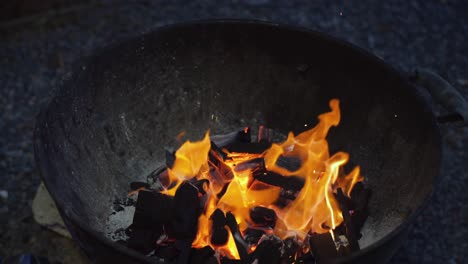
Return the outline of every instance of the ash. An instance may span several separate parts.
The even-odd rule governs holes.
[[[129,198],[123,201],[119,199],[117,199],[111,209],[111,213],[108,217],[106,223],[105,233],[106,237],[107,237],[113,241],[125,240],[129,239],[125,232],[126,228],[132,224],[133,217],[135,210],[135,201],[133,198]]]

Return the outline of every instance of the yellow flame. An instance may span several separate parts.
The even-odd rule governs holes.
[[[209,246],[232,258],[239,259],[233,236],[230,232],[228,242],[222,246],[215,246],[211,244],[211,214],[218,208],[224,212],[231,211],[235,216],[241,232],[245,231],[251,222],[249,214],[251,208],[255,206],[261,206],[274,209],[279,218],[276,223],[273,233],[282,238],[293,235],[303,238],[309,233],[319,233],[332,232],[343,220],[340,208],[334,196],[335,188],[341,188],[346,195],[350,196],[352,189],[356,183],[364,179],[360,175],[360,168],[356,167],[346,176],[340,175],[340,169],[349,160],[349,155],[344,152],[338,152],[330,156],[326,137],[330,128],[339,124],[341,116],[338,100],[332,99],[329,104],[332,111],[320,115],[318,124],[313,128],[295,136],[291,131],[286,140],[279,144],[274,144],[262,154],[238,153],[231,153],[227,152],[228,158],[225,162],[220,161],[231,170],[233,177],[212,181],[207,192],[208,198],[204,212],[199,218],[198,232],[192,246],[198,248]],[[175,153],[176,158],[173,167],[168,170],[170,182],[177,182],[176,186],[164,192],[173,196],[180,182],[196,177],[200,179],[210,179],[208,156],[210,149],[209,131],[202,141],[196,142],[187,141]],[[281,189],[277,187],[255,181],[251,169],[236,171],[235,168],[237,164],[256,158],[263,158],[267,170],[277,173],[285,177],[294,176],[303,178],[305,184],[293,201],[283,208],[277,208],[272,204],[278,199]],[[294,171],[276,165],[281,156],[294,158],[301,160],[301,167]],[[227,182],[229,184],[224,195],[218,200],[216,194]],[[250,247],[255,248],[256,244]]]

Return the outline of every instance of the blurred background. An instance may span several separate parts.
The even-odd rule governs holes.
[[[305,27],[324,32],[348,41],[368,50],[402,71],[410,71],[418,67],[430,68],[445,78],[468,98],[468,0],[389,0],[383,1],[361,0],[283,0],[220,0],[216,1],[154,0],[1,0],[0,8],[0,261],[8,256],[29,253],[46,257],[52,262],[71,263],[88,263],[87,259],[70,239],[37,223],[42,217],[33,214],[33,201],[40,183],[40,179],[34,160],[32,145],[32,132],[36,116],[41,108],[48,103],[63,79],[69,75],[72,65],[100,48],[152,30],[163,25],[184,21],[219,18],[244,18],[270,21]],[[468,129],[453,125],[440,125],[444,145],[443,172],[429,206],[423,212],[408,239],[390,263],[468,263]],[[441,113],[445,111],[432,102],[434,113]]]

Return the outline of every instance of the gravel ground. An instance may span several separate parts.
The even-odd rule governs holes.
[[[468,1],[440,0],[334,1],[330,0],[310,1],[239,0],[223,1],[184,1],[180,0],[138,1],[117,1],[105,0],[76,6],[53,13],[48,13],[14,21],[0,23],[0,237],[0,257],[21,252],[32,252],[67,263],[86,263],[85,259],[73,243],[46,230],[34,223],[31,213],[31,200],[40,181],[33,159],[32,142],[32,130],[36,114],[50,99],[74,62],[101,47],[151,30],[161,25],[182,21],[213,18],[252,18],[303,26],[329,33],[351,42],[370,51],[401,70],[407,70],[421,66],[431,68],[446,78],[468,98],[468,28]],[[420,217],[408,240],[390,263],[468,263],[468,191],[468,129],[449,125],[441,126],[444,145],[443,175],[429,206]],[[438,107],[434,107],[435,112],[444,112]]]

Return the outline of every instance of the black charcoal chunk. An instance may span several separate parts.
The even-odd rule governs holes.
[[[135,181],[136,182],[131,182],[130,185],[130,189],[133,190],[138,190],[143,188],[148,189],[150,188],[150,185],[148,183]]]
[[[197,232],[198,218],[201,213],[200,204],[198,193],[198,188],[186,181],[181,184],[178,188],[175,194],[174,199],[174,219],[172,223],[174,232],[176,239],[183,239],[192,241],[195,237]]]
[[[260,243],[250,257],[255,261],[256,259],[258,264],[279,264],[281,261],[281,250],[283,246],[282,240],[277,237],[272,235],[273,236],[265,236],[262,238]]]
[[[250,211],[250,219],[254,222],[256,226],[267,227],[274,228],[276,223],[277,217],[277,216],[274,210],[267,208],[259,206],[255,206],[257,207],[253,207]]]
[[[178,250],[178,254],[176,263],[179,264],[185,264],[189,263],[191,250],[192,249],[191,246],[193,239],[178,239],[174,244],[175,248]]]
[[[248,245],[243,238],[243,237],[240,231],[234,215],[230,212],[226,212],[226,224],[229,228],[231,232],[235,242],[238,253],[242,261],[247,261],[248,257],[248,255],[247,251]]]
[[[244,232],[244,240],[250,245],[257,245],[257,244],[260,239],[265,233],[263,230],[259,229],[251,228],[247,228]]]
[[[221,148],[217,146],[215,142],[211,141],[211,146],[209,154],[216,156],[219,160],[224,161],[227,159],[227,154],[224,152],[223,152]]]
[[[237,166],[233,169],[237,172],[240,172],[246,170],[260,170],[264,171],[265,169],[264,159],[262,158],[253,158],[255,159],[248,160],[240,163],[236,165]]]
[[[317,263],[327,263],[339,256],[335,243],[330,233],[326,233],[320,234],[315,233],[310,236],[309,241],[310,248],[313,255]]]
[[[160,246],[155,250],[154,255],[155,256],[156,256],[165,260],[166,261],[171,262],[177,259],[177,258],[179,254],[179,250],[172,244],[168,245]]]
[[[165,164],[167,168],[172,168],[174,164],[176,158],[175,156],[175,152],[173,151],[165,150],[165,156],[166,162]]]
[[[258,170],[257,171],[253,171],[253,175],[254,179],[258,180],[271,185],[280,187],[286,190],[296,191],[296,192],[301,190],[304,185],[304,181],[302,178],[295,176],[288,176],[286,177],[276,173],[270,171],[266,171]]]
[[[246,127],[242,129],[241,130],[222,135],[215,135],[210,137],[211,141],[215,143],[218,147],[223,148],[231,144],[240,143],[238,142],[250,143],[251,141],[251,135],[250,128]]]
[[[194,179],[190,180],[190,183],[195,186],[198,190],[199,193],[203,195],[206,194],[206,191],[209,187],[210,181],[207,179],[196,180],[196,178],[192,178]]]
[[[231,259],[227,257],[223,257],[220,259],[220,263],[223,264],[243,264],[248,263],[250,262],[245,262],[241,260],[239,260]]]
[[[212,224],[211,242],[213,245],[220,246],[224,245],[227,243],[229,236],[228,230],[226,228],[226,218],[223,211],[219,209],[216,209],[210,217]]]
[[[158,192],[146,190],[141,190],[143,191],[139,191],[137,201],[135,207],[135,211],[133,219],[133,226],[136,228],[155,229],[157,230],[162,229],[162,225],[169,223],[173,219],[174,203],[173,198],[164,194]]]
[[[349,208],[347,204],[349,203],[349,198],[345,196],[341,189],[342,188],[338,188],[336,193],[335,196],[338,203],[342,212],[343,219],[345,230],[345,235],[349,243],[349,247],[351,251],[357,251],[360,249],[357,240],[357,236],[359,235],[359,231],[357,231],[352,220],[349,212]]]
[[[283,253],[281,256],[282,263],[293,263],[300,254],[301,246],[295,237],[287,237],[283,242],[284,246],[283,247]]]
[[[128,247],[140,252],[140,253],[145,254],[145,255],[149,253],[155,248],[157,236],[156,232],[154,230],[150,229],[134,228],[131,232],[129,238],[127,242]]]
[[[277,159],[276,164],[276,165],[283,168],[288,170],[292,172],[298,170],[302,166],[302,162],[299,158],[291,157],[281,156]]]
[[[214,256],[214,251],[210,246],[206,246],[200,249],[194,248],[191,249],[190,258],[190,264],[194,264],[217,263],[217,261],[215,257]]]
[[[222,189],[219,193],[216,194],[217,198],[217,199],[221,199],[222,197],[226,192],[230,182],[226,183],[225,183]]]
[[[350,210],[352,210],[351,217],[356,233],[356,238],[359,240],[361,236],[360,232],[369,214],[368,204],[372,194],[371,190],[368,188],[366,188],[362,182],[358,182],[354,187],[351,193],[351,201],[352,205]]]

